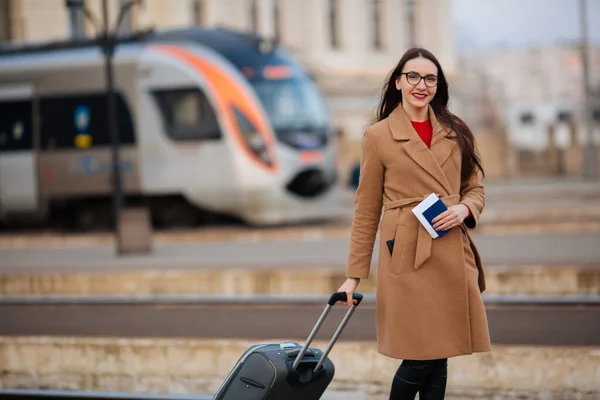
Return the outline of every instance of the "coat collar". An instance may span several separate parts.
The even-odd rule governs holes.
[[[433,130],[431,148],[429,149],[414,129],[408,117],[400,103],[389,116],[389,126],[394,139],[400,141],[407,141],[404,147],[411,158],[421,167],[438,181],[449,195],[451,192],[451,187],[442,167],[449,158],[456,143],[452,138],[457,134],[446,129],[437,119],[430,105],[428,111]]]
[[[389,125],[394,139],[399,140],[410,140],[414,135],[418,136],[401,104],[399,104],[392,112],[389,117]],[[455,137],[456,133],[445,128],[437,119],[431,106],[429,104],[428,109],[429,118],[432,124],[433,131],[432,144],[446,137]]]

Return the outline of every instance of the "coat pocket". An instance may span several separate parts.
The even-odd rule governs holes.
[[[390,265],[390,272],[394,274],[399,274],[401,269],[402,262],[403,256],[405,252],[404,247],[407,233],[407,229],[406,225],[400,224],[396,226],[394,237],[394,241],[393,248],[391,256]]]

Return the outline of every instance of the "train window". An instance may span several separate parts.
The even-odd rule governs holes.
[[[557,113],[557,120],[560,122],[567,122],[572,119],[572,114],[568,111],[567,111],[562,110]]]
[[[43,97],[40,102],[41,128],[41,143],[42,149],[85,147],[109,146],[111,142],[108,123],[107,102],[105,93],[53,97]],[[135,138],[132,118],[128,108],[121,94],[116,93],[115,98],[117,107],[119,144],[128,145],[135,143]],[[78,141],[81,136],[87,137],[86,141]]]
[[[207,98],[201,91],[196,88],[189,89],[163,90],[153,92],[163,116],[165,129],[169,137],[176,141],[219,139],[221,135],[218,122],[214,111]]]
[[[6,152],[10,151],[32,149],[33,145],[32,118],[32,104],[30,100],[20,100],[18,101],[4,101],[0,102],[0,152]]]
[[[528,112],[525,112],[520,115],[520,122],[524,125],[530,125],[534,123],[535,121],[535,117],[532,113]]]

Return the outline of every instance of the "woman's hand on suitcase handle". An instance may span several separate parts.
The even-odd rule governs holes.
[[[360,278],[347,278],[343,285],[338,289],[338,292],[345,292],[347,296],[347,300],[341,303],[349,307],[358,302],[354,298],[353,300],[353,295],[360,281]]]

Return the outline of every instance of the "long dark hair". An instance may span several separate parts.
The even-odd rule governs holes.
[[[395,83],[403,69],[406,62],[414,58],[423,57],[433,62],[438,70],[438,78],[437,91],[430,104],[438,121],[444,126],[456,133],[458,142],[462,155],[461,181],[465,181],[471,176],[475,169],[479,170],[484,177],[485,175],[480,158],[475,145],[475,141],[473,133],[464,121],[449,111],[448,106],[449,95],[448,88],[448,84],[440,64],[435,56],[427,50],[422,48],[417,47],[408,50],[402,57],[393,71],[389,75],[383,88],[380,103],[378,107],[377,121],[387,118],[396,107],[402,103],[402,95],[401,91],[397,90]]]

